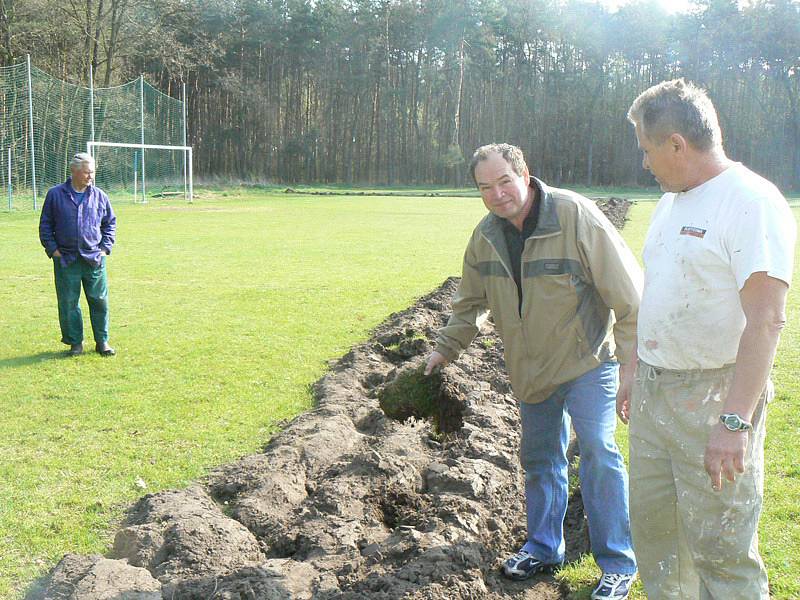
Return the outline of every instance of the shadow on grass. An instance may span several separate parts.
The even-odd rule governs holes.
[[[41,575],[27,586],[24,592],[25,594],[21,600],[44,600],[47,589],[47,585],[48,575]]]
[[[74,357],[69,356],[66,351],[48,351],[26,356],[22,356],[3,359],[0,359],[0,369],[12,368],[31,365],[46,361],[72,358]]]

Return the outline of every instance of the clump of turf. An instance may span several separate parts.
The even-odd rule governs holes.
[[[395,420],[404,421],[410,418],[423,419],[431,418],[436,416],[441,386],[441,377],[437,372],[428,376],[423,374],[424,366],[400,372],[394,380],[381,390],[378,396],[380,407],[387,416]]]
[[[424,364],[401,372],[379,392],[378,398],[380,407],[389,418],[400,421],[404,421],[410,418],[431,420],[436,434],[446,434],[459,430],[462,425],[462,406],[455,394],[448,393],[449,386],[443,383],[442,375],[436,372],[428,376],[424,375]]]

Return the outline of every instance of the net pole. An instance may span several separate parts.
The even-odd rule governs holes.
[[[186,104],[186,85],[184,81],[182,84],[182,120],[183,124],[182,131],[182,142],[183,146],[187,146],[187,125],[186,121],[187,117]],[[184,193],[184,199],[187,199],[187,153],[184,149],[183,156]],[[189,194],[189,201],[191,201],[191,194]]]
[[[145,144],[144,113],[144,85],[143,74],[140,74],[140,115],[141,137],[141,145]],[[145,155],[144,148],[141,149],[141,166],[142,176],[141,181],[142,197],[142,201],[146,203],[146,188],[145,165]]]
[[[12,182],[11,183],[12,169],[12,152],[11,147],[8,147],[7,174],[8,200],[8,208],[11,212],[13,205]]]
[[[30,56],[31,55],[27,54],[27,71],[28,93],[29,115],[29,128],[30,138],[31,160],[32,181],[33,201],[33,209],[37,210],[36,168],[35,163],[35,152],[33,110],[32,85],[31,65]]]
[[[89,65],[89,79],[90,109],[90,127],[91,141],[95,141],[95,134],[94,111],[94,99],[93,76],[93,67],[91,63]]]
[[[190,203],[193,202],[193,169],[192,165],[193,161],[192,159],[193,153],[191,148],[188,148],[188,191],[189,195],[188,200]]]

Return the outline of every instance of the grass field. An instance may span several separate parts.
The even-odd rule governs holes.
[[[119,241],[108,264],[111,289],[111,341],[120,354],[107,360],[91,353],[75,359],[62,358],[50,264],[37,240],[38,215],[28,212],[0,213],[0,331],[5,332],[0,359],[0,599],[17,598],[31,580],[54,564],[66,552],[105,552],[114,524],[124,507],[145,492],[184,485],[214,466],[261,448],[282,421],[310,407],[309,385],[324,373],[328,360],[337,358],[391,312],[400,309],[459,270],[466,237],[485,210],[476,197],[317,197],[254,189],[243,190],[203,190],[193,206],[176,200],[140,206],[118,205]],[[769,415],[767,494],[761,544],[776,599],[800,598],[800,469],[797,465],[800,385],[795,376],[800,365],[800,298],[791,291],[789,319],[775,370],[778,398]],[[653,205],[644,201],[635,207],[624,235],[638,254]],[[589,558],[563,572],[576,598],[588,598],[587,587],[596,572]]]

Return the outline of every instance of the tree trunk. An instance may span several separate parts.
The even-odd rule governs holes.
[[[0,0],[0,44],[2,44],[2,48],[0,48],[0,66],[6,66],[12,64],[13,60],[13,52],[11,44],[11,30],[13,21],[14,9],[14,5],[13,0]]]

